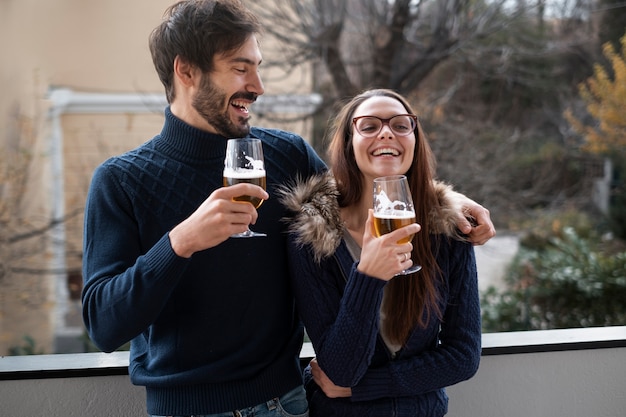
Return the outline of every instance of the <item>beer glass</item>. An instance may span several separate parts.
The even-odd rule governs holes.
[[[223,176],[223,186],[229,186],[241,183],[250,183],[266,189],[266,177],[261,140],[249,138],[228,139],[227,144]],[[253,205],[257,210],[265,200],[256,197],[245,195],[234,197],[235,201],[247,202]],[[245,232],[233,235],[231,237],[251,237],[268,236],[264,233],[254,232],[248,228]]]
[[[412,199],[407,179],[405,175],[395,175],[393,176],[379,177],[374,180],[374,188],[373,201],[375,233],[378,237],[415,222],[416,218]],[[406,275],[414,273],[421,269],[420,265],[414,264],[409,268],[396,275]],[[399,244],[410,242],[414,235],[411,235],[398,241]]]

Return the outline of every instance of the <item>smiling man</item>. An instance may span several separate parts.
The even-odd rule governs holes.
[[[149,44],[155,67],[169,100],[162,132],[135,149],[106,161],[94,171],[85,210],[83,274],[83,319],[91,338],[100,349],[109,353],[131,340],[129,373],[133,383],[146,387],[148,413],[155,416],[265,416],[308,415],[299,361],[304,330],[297,316],[287,267],[285,209],[274,197],[279,186],[299,177],[306,178],[326,170],[324,163],[301,137],[285,131],[249,127],[250,107],[265,90],[258,71],[263,58],[257,41],[261,26],[255,17],[236,0],[187,0],[169,7],[162,22],[152,33]],[[267,176],[267,191],[247,183],[223,188],[223,171],[227,139],[246,136],[262,140]],[[257,224],[268,236],[244,239],[228,237],[246,230],[249,224]],[[267,200],[257,212],[251,204],[233,201],[239,195],[248,195]],[[475,203],[468,207],[487,228],[492,227],[486,210]]]
[[[306,414],[307,408],[299,362],[303,331],[296,314],[288,280],[283,218],[285,211],[276,199],[269,198],[277,186],[298,175],[305,177],[326,169],[324,164],[302,138],[287,132],[249,127],[250,107],[265,90],[258,71],[262,58],[257,37],[261,27],[256,19],[237,1],[193,1],[174,4],[150,37],[150,50],[169,103],[162,132],[136,149],[104,162],[94,173],[85,212],[83,313],[91,339],[104,351],[112,351],[131,340],[130,377],[134,384],[146,386],[148,414],[163,416],[211,415],[236,410],[242,415]],[[268,192],[251,184],[222,187],[226,140],[246,136],[261,138],[264,147]],[[228,237],[257,222],[268,237],[235,239]],[[232,201],[234,197],[245,194],[267,199],[258,213],[251,204]]]

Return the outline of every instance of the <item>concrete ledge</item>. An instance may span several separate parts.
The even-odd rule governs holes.
[[[81,377],[112,375],[128,375],[129,351],[122,352],[114,352],[109,354],[100,352],[90,353],[16,356],[8,356],[0,357],[0,380],[35,379]]]
[[[446,388],[450,401],[447,417],[487,416],[528,417],[622,417],[626,408],[626,349],[625,344],[626,326],[615,327],[487,334],[483,335],[484,350],[479,369],[474,378]],[[44,355],[0,358],[0,415],[15,417],[47,416],[52,417],[80,416],[85,417],[111,415],[130,417],[146,417],[145,388],[132,385],[127,373],[128,352],[116,352],[110,354],[98,353]],[[301,355],[303,364],[313,355],[310,345],[305,345]]]
[[[610,326],[605,327],[559,329],[538,331],[527,331],[492,333],[482,334],[482,356],[521,353],[546,352],[570,350],[626,347],[626,326]]]
[[[545,352],[552,352],[572,350],[626,347],[626,325],[609,327],[511,332],[482,334],[482,356]],[[33,379],[79,377],[115,375],[128,375],[129,352],[122,351],[108,354],[99,352],[93,353],[63,354],[0,357],[0,380]],[[315,355],[311,343],[304,343],[301,353],[303,364]]]

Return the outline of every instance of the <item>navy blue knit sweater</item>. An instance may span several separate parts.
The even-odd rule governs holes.
[[[386,282],[359,272],[342,233],[331,233],[336,227],[343,228],[331,194],[323,194],[329,189],[319,186],[307,188],[319,194],[308,195],[303,185],[285,194],[296,196],[302,200],[290,204],[293,214],[288,250],[294,290],[300,314],[313,345],[319,365],[336,385],[352,388],[351,398],[328,398],[309,376],[305,375],[311,417],[376,417],[385,416],[408,417],[441,417],[447,413],[446,387],[471,378],[478,369],[481,351],[481,320],[474,249],[471,244],[440,234],[431,234],[432,246],[440,271],[439,292],[443,321],[433,315],[425,328],[414,327],[404,345],[398,352],[391,352],[380,335],[380,309]],[[337,245],[330,255],[325,253],[330,247],[321,245],[314,230],[323,230],[324,235],[333,237]],[[420,279],[418,274],[414,277],[399,277],[393,279]]]
[[[358,272],[343,240],[334,255],[317,264],[312,259],[308,247],[292,246],[291,264],[298,304],[304,324],[313,343],[319,364],[336,385],[352,387],[352,397],[332,399],[325,396],[312,380],[307,385],[311,416],[340,416],[344,417],[383,416],[407,417],[411,416],[440,417],[446,414],[448,399],[443,388],[471,378],[478,369],[481,347],[480,311],[473,251],[471,244],[459,242],[439,235],[433,238],[438,242],[437,258],[446,283],[441,287],[444,321],[432,319],[425,329],[415,328],[403,348],[393,355],[386,347],[379,332],[379,312],[385,282]]]
[[[302,383],[298,357],[302,341],[302,327],[297,318],[288,275],[283,218],[285,211],[274,196],[276,187],[297,175],[305,177],[325,169],[323,162],[300,137],[283,131],[253,128],[250,135],[263,141],[269,199],[261,207],[255,229],[267,233],[265,238],[229,239],[216,247],[194,254],[190,259],[179,258],[171,248],[168,232],[193,212],[216,188],[221,187],[226,138],[195,129],[173,116],[168,107],[165,112],[165,123],[161,134],[128,153],[109,159],[95,170],[85,209],[83,315],[90,337],[102,351],[110,352],[131,340],[130,376],[133,383],[147,387],[147,413],[159,415],[183,415],[216,413],[252,406],[283,394]]]

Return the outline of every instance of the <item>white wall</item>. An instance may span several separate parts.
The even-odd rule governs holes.
[[[450,400],[448,417],[626,417],[626,348],[612,348],[569,351],[487,356],[482,357],[480,369],[473,379],[456,385],[447,389]]]
[[[11,381],[0,381],[0,415],[7,417],[102,417],[106,416],[125,417],[146,417],[145,397],[143,387],[132,386],[127,375],[82,378],[34,379]]]

